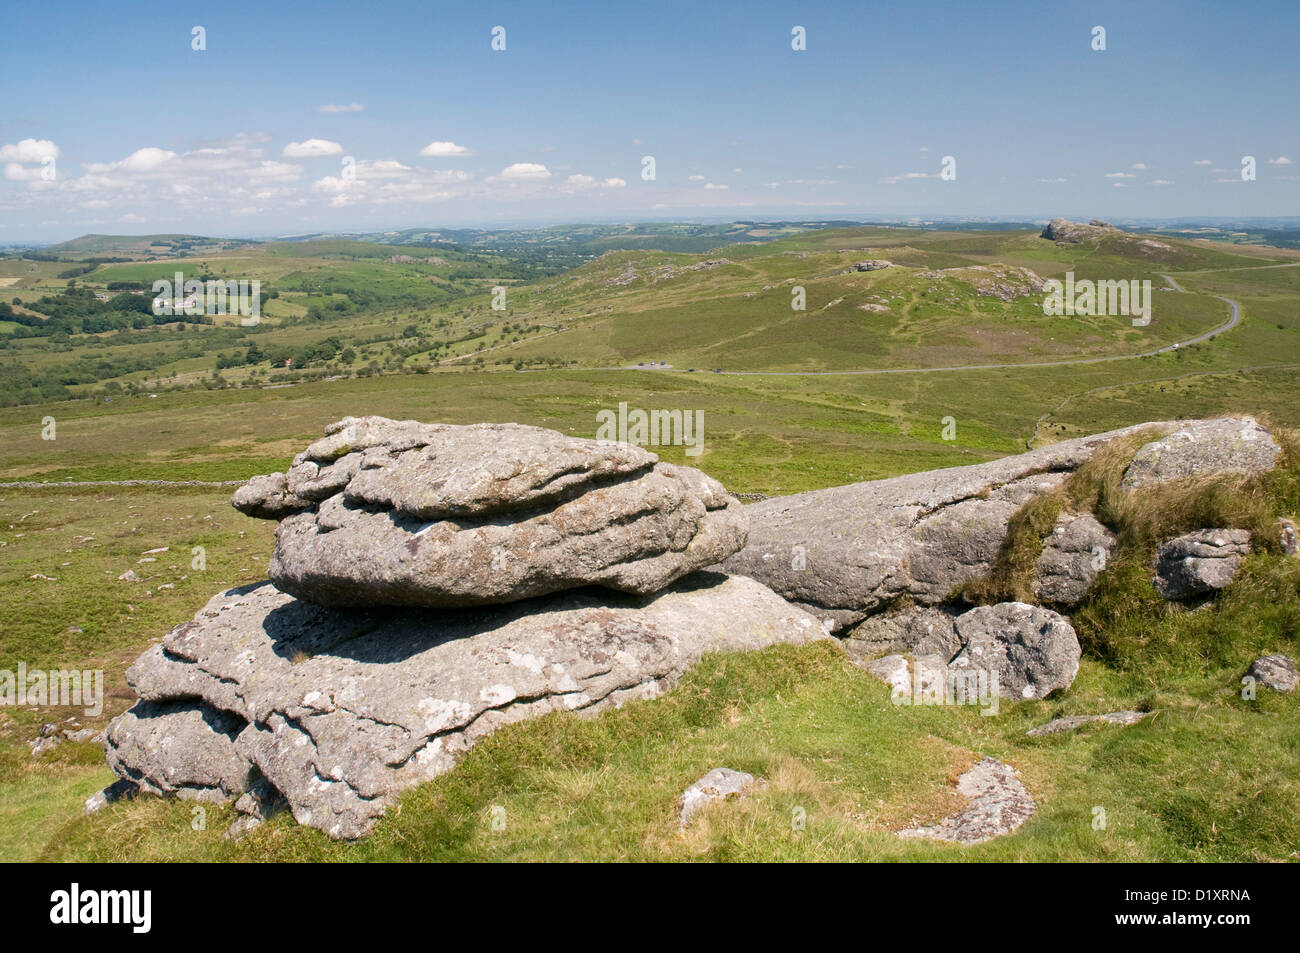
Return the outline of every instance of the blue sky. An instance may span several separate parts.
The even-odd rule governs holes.
[[[876,3],[306,3],[65,3],[9,3],[0,14],[0,242],[66,239],[86,232],[257,235],[403,226],[675,219],[941,216],[1142,218],[1300,215],[1299,3],[1086,2]],[[1241,160],[1256,157],[1257,180],[1241,182]],[[956,158],[956,180],[938,178],[944,155]],[[806,28],[807,50],[791,50],[791,29]],[[1106,29],[1106,51],[1092,51],[1092,28]],[[506,50],[491,50],[494,26],[505,27]],[[191,49],[194,26],[205,28],[206,50]],[[655,180],[642,179],[642,157],[655,157]]]

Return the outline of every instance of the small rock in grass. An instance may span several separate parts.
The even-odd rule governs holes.
[[[1300,682],[1300,675],[1298,675],[1296,663],[1286,655],[1276,654],[1258,658],[1252,664],[1247,674],[1257,681],[1277,691],[1287,693],[1294,691]]]
[[[133,783],[124,779],[120,779],[92,795],[84,802],[83,813],[87,815],[95,813],[110,804],[121,800],[134,798],[139,789]]]
[[[1300,537],[1298,533],[1296,524],[1292,519],[1283,518],[1278,520],[1277,529],[1280,544],[1285,555],[1292,556],[1300,555]]]
[[[1060,718],[1026,731],[1027,736],[1034,737],[1074,730],[1087,724],[1095,722],[1103,722],[1112,724],[1127,725],[1135,724],[1145,718],[1148,713],[1134,710],[1127,710],[1102,714],[1069,716]]]
[[[742,795],[756,780],[752,775],[726,768],[716,768],[707,773],[685,791],[679,800],[681,826],[686,826],[705,805],[712,802]]]
[[[964,810],[943,820],[938,825],[900,830],[898,836],[905,839],[926,838],[967,845],[976,844],[1014,832],[1036,812],[1036,804],[1024,785],[1016,778],[1014,768],[991,757],[985,757],[982,761],[959,777],[956,788],[971,801]]]

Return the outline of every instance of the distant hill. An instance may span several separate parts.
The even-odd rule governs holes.
[[[41,250],[43,254],[70,259],[92,256],[135,257],[183,257],[229,250],[258,243],[241,239],[225,239],[183,234],[119,235],[88,234]]]

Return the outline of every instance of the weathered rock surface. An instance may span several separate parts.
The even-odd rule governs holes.
[[[962,648],[953,626],[954,614],[942,608],[919,606],[872,616],[855,626],[844,635],[843,644],[847,654],[853,659],[871,659],[886,653],[907,653],[919,656],[940,655],[947,662]]]
[[[1027,736],[1036,737],[1075,730],[1088,724],[1099,722],[1110,724],[1125,725],[1135,724],[1147,717],[1148,713],[1134,710],[1121,711],[1101,714],[1068,716],[1056,719],[1026,731]]]
[[[1038,573],[1034,592],[1040,600],[1061,605],[1073,605],[1082,600],[1114,551],[1117,541],[1113,534],[1090,514],[1062,514],[1046,542],[1037,564]]]
[[[967,808],[935,825],[898,831],[898,836],[904,838],[927,838],[967,845],[976,844],[1014,832],[1036,812],[1036,804],[1028,791],[1015,775],[1013,767],[990,757],[986,757],[958,778],[957,790],[971,801]]]
[[[286,798],[296,819],[341,839],[366,833],[395,793],[445,772],[476,742],[504,725],[559,710],[597,711],[634,698],[651,698],[669,687],[703,654],[827,638],[819,622],[751,579],[701,572],[650,598],[586,589],[507,606],[454,610],[385,609],[340,611],[297,600],[265,583],[224,592],[142,655],[126,674],[142,701],[111,724],[106,737],[110,766],[146,791],[213,800],[239,797],[262,777]]]
[[[1281,451],[1270,432],[1250,417],[1234,417],[1191,422],[1169,435],[1145,445],[1136,452],[1121,482],[1121,489],[1132,490],[1178,480],[1230,474],[1258,475],[1272,469]]]
[[[936,654],[923,655],[911,658],[901,654],[891,654],[880,658],[858,664],[873,675],[891,686],[891,698],[896,703],[940,703],[948,697],[948,675],[947,658]],[[969,698],[967,702],[974,704],[979,698]]]
[[[1160,545],[1156,551],[1154,584],[1158,592],[1167,599],[1180,600],[1211,593],[1229,585],[1239,569],[1244,556],[1250,553],[1251,533],[1237,529],[1207,529],[1183,535]]]
[[[977,607],[958,617],[953,624],[963,649],[949,662],[950,667],[990,671],[998,674],[1000,695],[1011,698],[1042,698],[1054,690],[1069,687],[1077,675],[1081,649],[1074,629],[1066,619],[1053,611],[1016,602]]]
[[[247,789],[249,764],[236,748],[235,739],[246,724],[243,718],[200,701],[177,696],[158,701],[142,700],[110,724],[106,734],[107,763],[120,776],[135,783],[145,793],[183,796],[198,800],[221,803]]]
[[[1277,691],[1287,693],[1294,691],[1300,683],[1296,663],[1289,657],[1281,653],[1257,658],[1252,664],[1247,674],[1259,682]]]
[[[748,545],[723,563],[724,570],[756,578],[792,601],[829,622],[835,632],[854,625],[905,595],[923,607],[945,603],[960,586],[988,574],[1005,539],[1010,519],[1023,503],[1054,489],[1112,439],[1138,433],[1191,433],[1191,444],[1207,449],[1221,445],[1213,434],[1251,432],[1254,422],[1247,418],[1227,421],[1157,422],[1063,442],[983,464],[936,470],[769,499],[744,507],[750,521]],[[1198,455],[1197,462],[1176,464],[1179,454],[1162,451],[1148,478],[1161,482],[1178,479],[1191,469],[1200,474],[1239,472],[1242,461],[1213,451]],[[1078,565],[1056,581],[1072,589],[1084,579],[1072,580]],[[1077,532],[1085,537],[1090,524],[1084,522]],[[1061,561],[1070,562],[1069,552],[1062,552]]]
[[[752,576],[840,629],[858,622],[904,594],[923,606],[943,603],[956,588],[989,572],[1005,537],[1009,520],[1023,503],[1055,488],[1111,439],[1142,428],[1130,428],[1085,438],[1066,441],[1025,453],[971,466],[936,470],[775,498],[744,507],[751,521],[747,547],[723,563],[727,571]],[[1175,423],[1149,425],[1167,433],[1177,428]]]
[[[337,607],[387,605],[446,607],[505,603],[590,584],[642,595],[658,591],[689,572],[719,562],[745,545],[746,521],[742,506],[718,483],[697,470],[660,462],[654,454],[627,444],[572,438],[550,430],[513,424],[441,425],[369,417],[343,419],[297,457],[288,473],[255,478],[235,493],[232,503],[248,515],[281,519],[269,576],[280,590],[318,604]]]
[[[853,266],[853,271],[864,272],[868,272],[877,270],[881,270],[893,267],[892,261],[880,259],[873,259],[856,262]]]
[[[698,812],[709,803],[740,796],[757,781],[751,774],[724,768],[716,768],[707,773],[683,792],[679,802],[681,827],[687,826]]]
[[[1276,527],[1278,542],[1283,554],[1290,556],[1300,555],[1300,534],[1294,521],[1288,518],[1280,518],[1277,522]]]
[[[1054,690],[1069,687],[1076,676],[1081,650],[1075,631],[1066,619],[1051,610],[1013,602],[977,607],[955,617],[933,610],[922,609],[900,614],[901,618],[913,620],[910,629],[905,622],[900,628],[902,639],[917,638],[914,647],[902,649],[916,656],[912,666],[921,666],[921,686],[928,694],[930,686],[947,684],[949,670],[987,673],[990,680],[996,674],[998,695],[1009,698],[1042,698]],[[852,638],[845,643],[851,659],[894,687],[896,697],[914,695],[917,673],[901,653],[871,661],[864,660],[864,648],[852,646]]]

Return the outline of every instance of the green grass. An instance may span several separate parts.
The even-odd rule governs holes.
[[[1203,676],[1161,685],[1159,691],[1118,696],[1115,676],[1089,661],[1066,700],[1021,704],[993,719],[952,709],[895,707],[886,687],[847,663],[835,645],[822,645],[706,659],[671,695],[589,719],[555,715],[502,730],[475,748],[453,772],[404,795],[371,836],[356,844],[338,844],[282,815],[237,845],[218,836],[234,814],[228,809],[207,808],[207,830],[193,831],[194,805],[147,800],[116,805],[91,818],[68,817],[38,854],[45,860],[407,860],[722,860],[1195,861],[1288,859],[1300,831],[1294,701],[1267,696],[1248,704]],[[962,805],[952,789],[953,778],[987,753],[1014,764],[1040,804],[1040,813],[1013,836],[971,848],[897,839],[893,830],[938,819]],[[744,800],[713,807],[685,834],[677,829],[675,799],[696,777],[723,764],[767,779],[768,787]],[[1087,729],[1072,735],[1029,740],[1024,731],[1060,712],[1120,703],[1152,705],[1154,716],[1136,727]],[[1095,807],[1106,810],[1107,829],[1093,830]],[[497,808],[504,810],[504,830],[491,825]]]
[[[1300,827],[1300,748],[1294,730],[1297,701],[1262,689],[1254,702],[1239,697],[1239,677],[1257,654],[1300,651],[1300,562],[1264,548],[1214,602],[1200,611],[1171,608],[1154,594],[1145,564],[1136,556],[1116,558],[1075,618],[1086,651],[1073,687],[1044,701],[1003,704],[996,718],[968,709],[895,707],[886,687],[851,665],[833,643],[709,658],[667,696],[588,719],[559,715],[509,727],[474,749],[455,771],[404,795],[372,836],[357,844],[337,844],[281,815],[237,845],[219,838],[234,815],[229,808],[206,807],[198,831],[194,804],[141,799],[86,818],[78,813],[85,796],[111,779],[95,746],[66,744],[37,762],[26,751],[42,720],[62,720],[74,712],[0,710],[0,828],[26,832],[0,839],[0,858],[59,860],[687,860],[1291,860]],[[224,492],[117,490],[9,492],[0,500],[7,600],[0,613],[4,641],[0,667],[78,664],[105,668],[110,697],[101,724],[132,701],[121,675],[138,651],[173,624],[187,619],[214,591],[260,576],[271,548],[271,523],[246,519],[226,506]],[[1125,546],[1145,548],[1150,538],[1207,519],[1244,522],[1300,509],[1294,460],[1272,476],[1201,504],[1197,486],[1129,510],[1112,494],[1117,460],[1104,454],[1065,486],[1065,505],[1110,508]],[[972,848],[896,839],[895,829],[937,820],[961,806],[952,781],[983,754],[1014,764],[1039,804],[1039,814],[1015,835]],[[769,784],[750,798],[712,808],[685,834],[677,830],[674,800],[696,777],[720,764],[757,774]],[[1138,707],[1153,714],[1138,727],[1088,727],[1072,734],[1030,740],[1025,730],[1058,716]],[[178,555],[204,544],[207,570],[193,573]],[[173,548],[155,564],[139,564],[139,553],[164,544]],[[132,565],[147,578],[138,583],[117,583],[116,574]],[[494,808],[505,809],[506,829],[493,830]],[[1106,810],[1106,830],[1092,828],[1096,807]],[[57,584],[28,578],[35,571],[57,576]],[[1046,516],[1021,521],[1036,534]],[[791,826],[799,807],[807,828]]]

